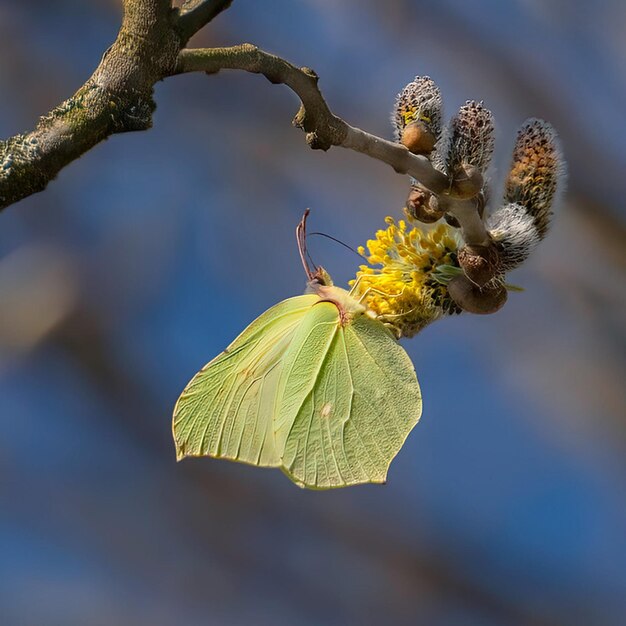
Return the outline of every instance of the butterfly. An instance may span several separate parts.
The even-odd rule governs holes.
[[[307,210],[296,230],[300,255],[308,280],[307,293],[284,300],[269,309],[249,325],[228,347],[200,370],[185,387],[175,406],[173,418],[173,435],[178,459],[208,456],[264,467],[280,468],[299,487],[321,490],[368,483],[385,483],[389,467],[420,417],[422,408],[421,394],[413,363],[388,327],[350,292],[335,286],[323,268],[310,269],[306,260],[306,228]]]

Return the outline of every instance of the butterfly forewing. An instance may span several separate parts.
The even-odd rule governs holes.
[[[181,395],[174,410],[173,430],[178,459],[188,456],[210,456],[224,458],[262,466],[279,466],[281,462],[275,448],[273,419],[276,401],[277,387],[283,363],[282,359],[299,324],[319,298],[313,294],[287,299],[271,308],[253,322],[228,348],[209,363],[191,380]]]
[[[292,480],[302,486],[321,489],[365,483],[381,483],[385,481],[389,465],[421,414],[421,397],[413,366],[407,354],[382,324],[364,315],[357,316],[345,326],[341,322],[338,308],[332,303],[320,302],[310,309],[294,334],[285,356],[279,385],[275,440],[283,469]]]

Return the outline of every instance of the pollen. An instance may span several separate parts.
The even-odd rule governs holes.
[[[411,337],[428,324],[446,313],[456,312],[455,306],[447,293],[445,274],[458,268],[457,253],[459,242],[452,227],[446,224],[440,224],[428,230],[401,220],[396,221],[390,217],[386,217],[387,228],[377,231],[375,238],[366,243],[368,265],[362,265],[351,283],[355,297],[359,298],[375,314],[376,318],[388,325],[397,336]],[[365,246],[358,251],[365,253]]]

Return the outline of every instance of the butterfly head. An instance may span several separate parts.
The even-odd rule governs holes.
[[[326,287],[333,286],[333,281],[329,273],[322,267],[318,266],[311,274],[307,284],[307,293],[316,293],[319,287]]]

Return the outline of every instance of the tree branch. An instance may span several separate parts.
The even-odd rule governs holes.
[[[284,83],[300,97],[301,105],[293,124],[305,131],[307,143],[313,148],[326,150],[335,145],[362,153],[390,165],[397,173],[410,175],[440,198],[447,211],[457,217],[467,244],[485,244],[489,237],[477,213],[475,200],[455,197],[451,180],[433,166],[426,157],[412,153],[403,145],[380,138],[350,125],[332,113],[318,87],[318,75],[308,67],[299,68],[250,44],[224,48],[202,49],[183,49],[189,37],[229,6],[232,0],[188,0],[180,10],[172,9],[170,0],[124,0],[124,17],[119,34],[88,81],[68,100],[43,117],[32,132],[15,136],[0,142],[0,209],[45,188],[61,169],[111,134],[151,128],[154,108],[153,87],[156,82],[174,74],[198,71],[215,74],[222,69],[236,69],[264,75],[271,83]]]
[[[33,131],[15,136],[0,142],[0,209],[45,188],[61,169],[111,134],[150,128],[155,105],[152,98],[153,85],[173,70],[181,46],[180,37],[175,28],[174,14],[169,0],[125,0],[122,26],[114,43],[104,54],[99,65],[85,84],[69,99],[41,118]]]
[[[181,37],[185,43],[192,36],[223,11],[229,8],[233,0],[189,0],[182,5],[178,22],[178,26]]]

